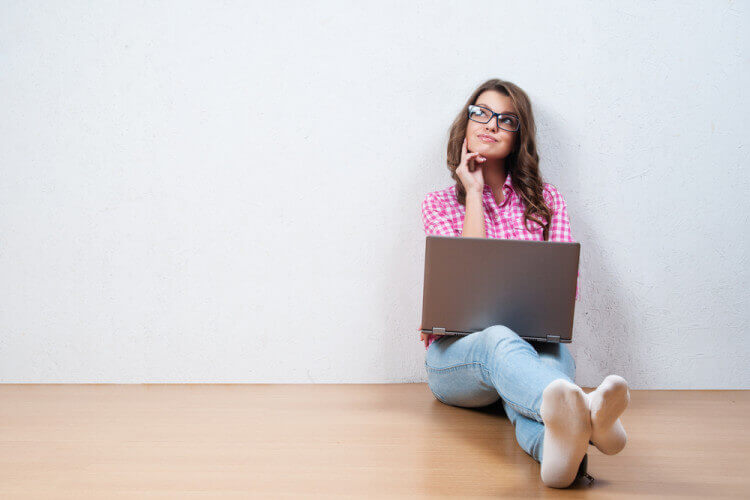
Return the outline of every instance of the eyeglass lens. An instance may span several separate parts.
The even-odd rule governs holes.
[[[481,123],[488,123],[493,113],[489,110],[485,108],[477,106],[469,106],[469,118],[474,121]],[[498,127],[510,131],[514,131],[518,129],[519,119],[512,115],[497,115],[497,119]]]

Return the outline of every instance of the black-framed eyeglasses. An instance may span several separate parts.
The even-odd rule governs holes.
[[[497,126],[504,130],[513,132],[518,130],[520,127],[520,122],[519,118],[512,114],[506,114],[496,113],[489,109],[482,106],[474,105],[468,105],[468,118],[476,122],[483,123],[487,123],[495,117],[497,117]]]

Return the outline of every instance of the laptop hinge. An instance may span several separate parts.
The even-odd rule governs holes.
[[[548,335],[550,334],[546,335],[546,340],[547,342],[558,343],[560,342],[560,336],[558,335]]]
[[[445,328],[439,327],[433,327],[432,332],[433,330],[433,334],[445,334]]]

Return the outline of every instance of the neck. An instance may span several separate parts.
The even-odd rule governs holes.
[[[502,188],[507,176],[507,172],[504,163],[504,159],[492,160],[487,159],[486,164],[482,164],[482,173],[485,185],[489,186],[494,193],[502,192]]]

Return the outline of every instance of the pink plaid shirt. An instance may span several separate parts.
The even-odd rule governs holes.
[[[503,186],[504,199],[502,204],[498,206],[489,186],[485,184],[483,192],[483,203],[487,238],[496,238],[543,241],[542,226],[531,220],[527,222],[530,230],[525,227],[522,220],[524,209],[522,200],[513,189],[509,172]],[[426,235],[439,235],[461,237],[465,215],[465,207],[457,202],[455,184],[447,188],[427,193],[421,205],[422,218]],[[551,184],[545,183],[543,194],[553,213],[549,234],[549,241],[574,242],[564,200],[557,188]],[[429,334],[427,348],[439,335]],[[576,301],[580,296],[579,287],[580,269],[576,286]]]

